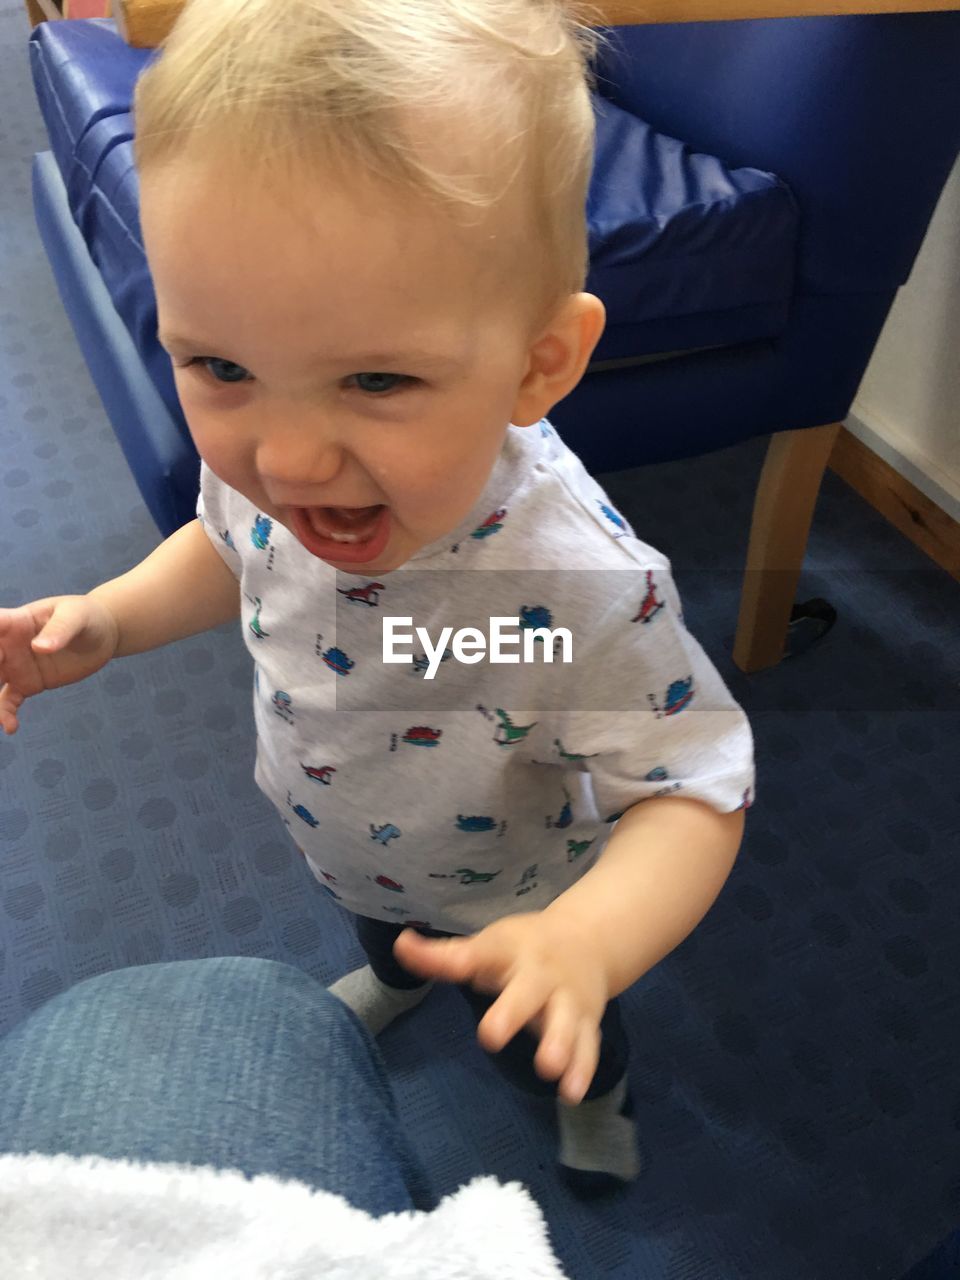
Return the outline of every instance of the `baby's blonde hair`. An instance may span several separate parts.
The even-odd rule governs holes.
[[[279,172],[301,181],[337,162],[345,175],[355,168],[422,197],[462,219],[494,209],[517,178],[526,185],[530,218],[524,266],[538,322],[584,285],[589,265],[585,205],[594,156],[593,63],[606,38],[588,23],[588,8],[578,0],[189,0],[156,59],[141,76],[135,90],[135,158],[141,172],[180,155],[195,141],[255,179]],[[432,131],[463,139],[456,160],[438,166],[418,140]]]

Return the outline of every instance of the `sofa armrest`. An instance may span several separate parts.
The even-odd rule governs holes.
[[[960,8],[960,0],[593,0],[588,19],[598,25],[608,26],[661,23],[700,22],[765,18],[945,11]],[[185,0],[114,0],[114,15],[121,33],[131,46],[151,48],[159,44],[169,31],[183,6]]]

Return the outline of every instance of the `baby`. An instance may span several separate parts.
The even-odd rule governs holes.
[[[91,591],[0,611],[0,725],[14,733],[26,697],[86,677],[107,663],[239,618],[254,662],[257,776],[320,884],[354,918],[369,963],[332,987],[375,1034],[421,1001],[436,978],[457,984],[478,1013],[480,1042],[519,1086],[557,1096],[562,1173],[584,1192],[624,1184],[640,1171],[618,997],[690,933],[718,895],[739,849],[753,785],[752,740],[746,719],[684,623],[667,559],[639,540],[544,416],[579,383],[605,324],[603,303],[588,293],[585,206],[594,142],[589,63],[600,37],[554,0],[192,0],[137,89],[135,109],[143,239],[156,290],[160,339],[172,358],[180,400],[202,461],[199,514],[128,573]],[[529,661],[513,666],[481,662],[458,643],[401,665],[384,661],[382,620],[407,618],[435,638],[444,626],[512,615],[534,637]]]

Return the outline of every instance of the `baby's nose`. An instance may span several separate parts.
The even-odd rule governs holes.
[[[337,476],[344,463],[344,450],[334,434],[311,421],[266,431],[260,439],[256,452],[257,470],[266,483],[279,487],[308,485],[315,486],[324,485]]]

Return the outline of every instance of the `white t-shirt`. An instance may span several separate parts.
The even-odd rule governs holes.
[[[460,526],[390,573],[373,577],[336,571],[203,466],[198,511],[214,544],[241,582],[244,639],[254,659],[258,784],[276,806],[317,879],[342,906],[358,914],[457,933],[472,932],[507,914],[544,908],[593,866],[618,816],[638,800],[677,792],[727,812],[753,803],[753,740],[747,720],[698,642],[686,631],[668,559],[640,540],[546,420],[531,428],[512,427],[481,497]],[[383,661],[385,617],[413,619],[393,629],[413,639],[394,647],[415,661],[398,664]],[[509,664],[489,660],[490,618],[519,618],[504,630],[503,653],[532,659]],[[441,631],[474,626],[488,647],[483,661],[470,664],[470,649]]]

